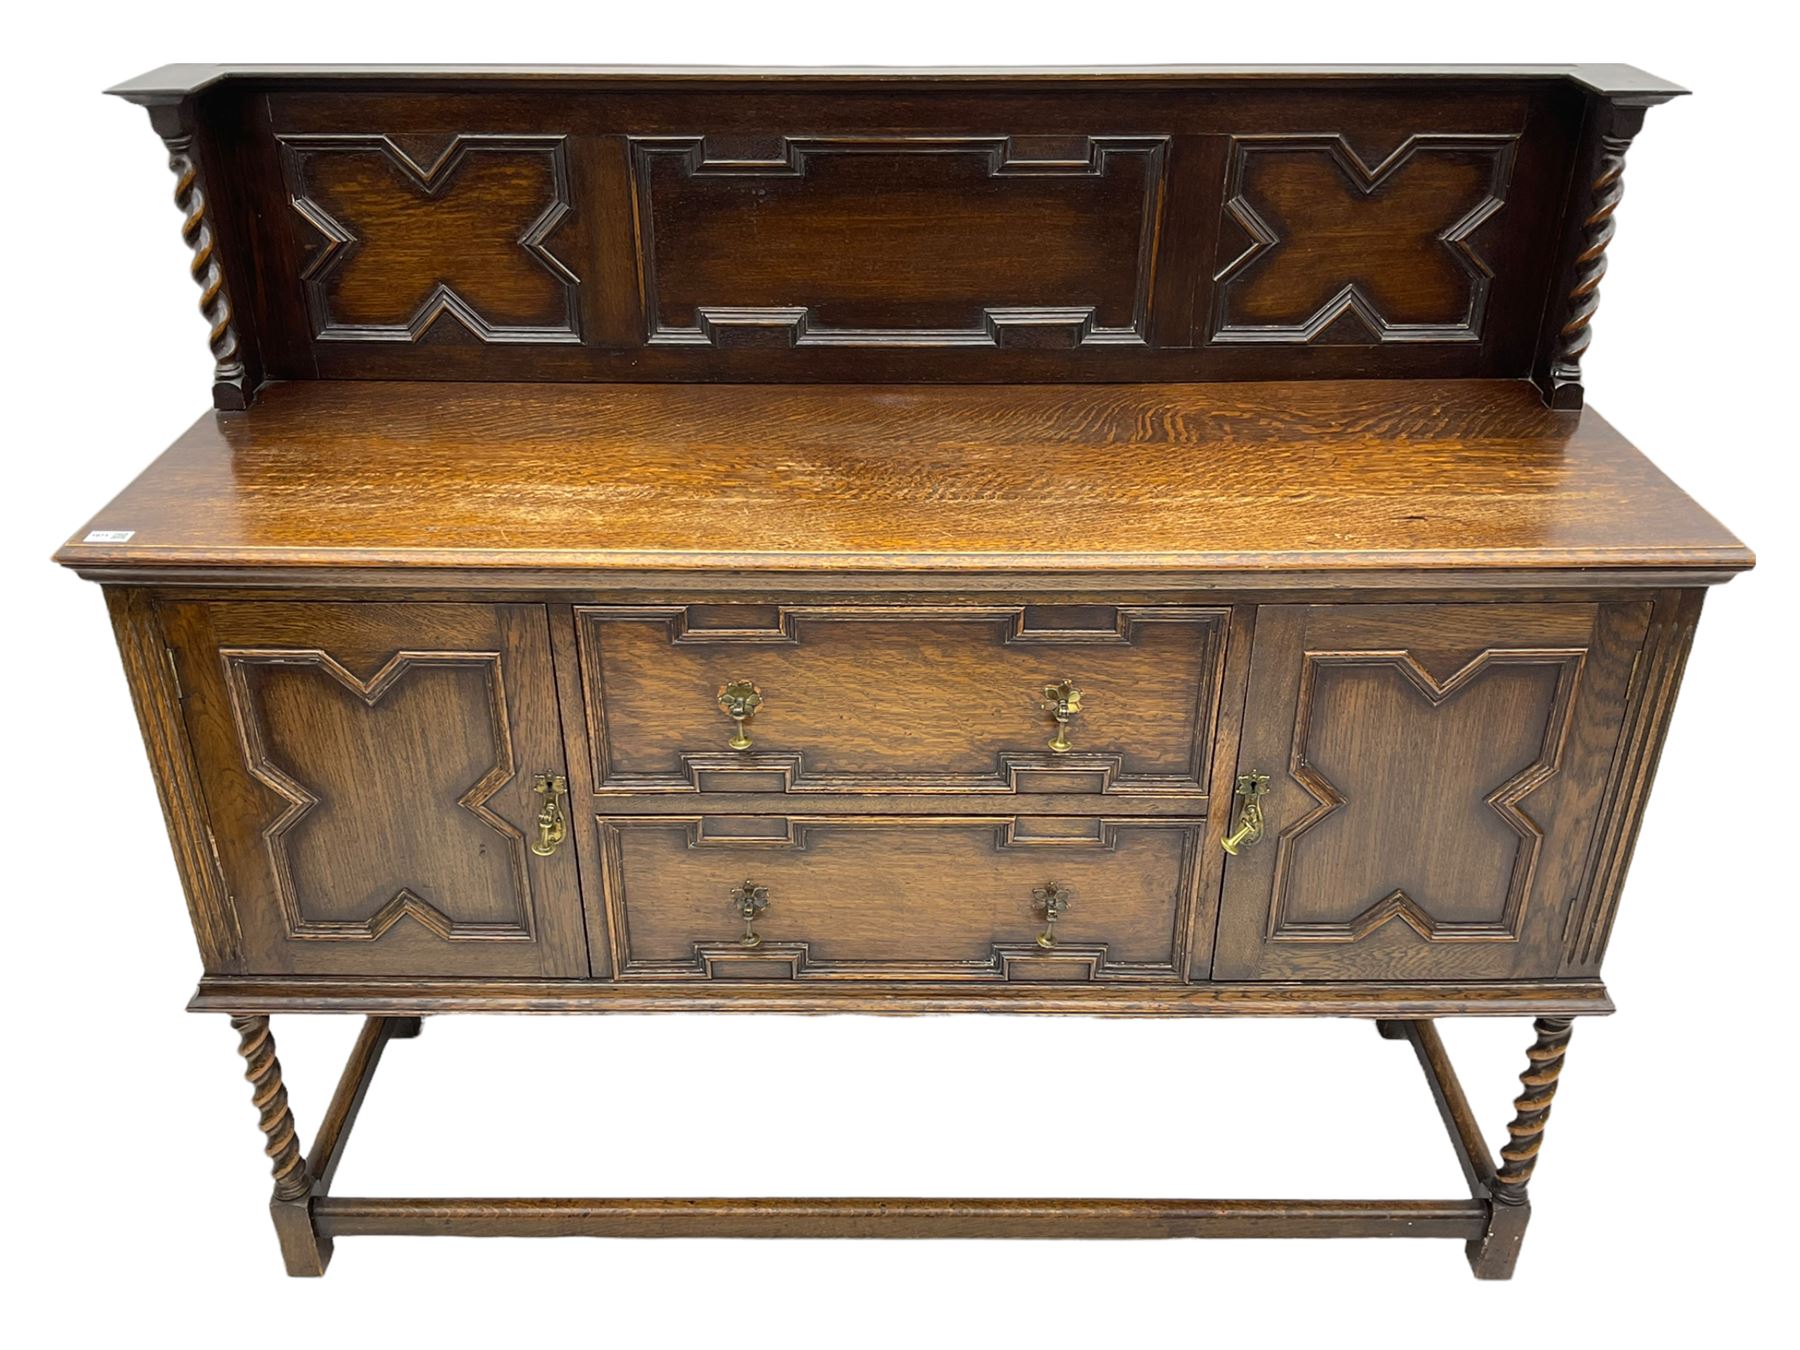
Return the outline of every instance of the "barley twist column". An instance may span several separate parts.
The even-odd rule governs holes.
[[[295,1121],[289,1108],[268,1016],[233,1016],[230,1023],[240,1036],[238,1051],[247,1064],[245,1077],[253,1086],[253,1103],[259,1111],[259,1127],[267,1138],[266,1154],[271,1161],[276,1200],[299,1201],[308,1195],[313,1185],[298,1143]]]
[[[1526,1202],[1526,1189],[1534,1171],[1572,1029],[1572,1018],[1546,1017],[1535,1020],[1536,1043],[1527,1051],[1528,1067],[1519,1077],[1524,1089],[1515,1100],[1515,1117],[1508,1127],[1509,1141],[1500,1151],[1501,1162],[1492,1185],[1493,1199],[1500,1204],[1521,1205]]]

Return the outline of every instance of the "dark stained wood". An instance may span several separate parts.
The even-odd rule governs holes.
[[[625,978],[830,979],[1180,982],[1186,967],[1197,845],[1195,830],[1178,823],[1071,817],[642,817],[601,819],[601,901],[615,942],[614,967]],[[766,889],[767,908],[753,922],[759,945],[741,946],[745,923],[732,906],[732,891],[751,882]],[[1054,884],[1069,898],[1048,949],[1037,942],[1046,929],[1042,890]]]
[[[1383,1038],[1407,1040],[1414,1049],[1472,1195],[1480,1200],[1488,1197],[1495,1166],[1436,1027],[1430,1020],[1381,1021],[1377,1025]]]
[[[1227,868],[1214,973],[1221,978],[1368,978],[1380,974],[1447,979],[1554,977],[1562,967],[1564,938],[1595,823],[1595,809],[1624,715],[1627,685],[1648,621],[1649,606],[1493,605],[1262,607],[1237,772],[1267,774],[1266,833]]]
[[[840,793],[1046,793],[1188,798],[1188,810],[1204,810],[1228,610],[1185,607],[1029,606],[931,608],[707,605],[578,607],[575,612],[596,792],[608,795],[633,792],[759,792],[816,797]],[[734,724],[718,705],[719,690],[748,680],[762,700],[744,727],[750,748],[733,750]],[[1057,727],[1044,691],[1065,681],[1075,685],[1081,704],[1067,724],[1068,750],[1050,749]]]
[[[307,1158],[315,1195],[328,1192],[388,1040],[417,1038],[422,1026],[417,1017],[368,1017],[365,1022],[346,1064]]]
[[[785,576],[955,572],[986,576],[1198,577],[1257,588],[1328,575],[1339,586],[1559,575],[1565,586],[1689,574],[1704,582],[1750,566],[1752,555],[1591,410],[1575,417],[1548,412],[1524,383],[1298,383],[1285,385],[959,388],[431,386],[312,382],[276,386],[247,416],[206,416],[86,527],[135,531],[124,544],[67,543],[57,558],[93,576],[137,566],[198,580],[293,568],[315,582],[352,583],[381,568],[404,568],[416,587],[440,571],[465,584],[591,583],[648,568],[709,583],[753,569]]]
[[[1596,92],[1618,96],[1675,97],[1688,91],[1631,65],[1604,63],[1536,64],[1351,64],[936,67],[860,66],[748,67],[661,65],[497,64],[470,66],[435,64],[334,65],[328,64],[167,64],[113,86],[107,92],[136,102],[199,93],[227,79],[254,78],[278,85],[357,87],[372,82],[431,88],[453,81],[479,86],[588,82],[624,88],[665,81],[694,85],[777,84],[805,87],[960,84],[1063,87],[1090,82],[1238,86],[1269,81],[1299,84],[1386,81],[1402,84],[1445,80],[1569,81]]]
[[[558,67],[440,68],[172,67],[114,89],[149,108],[166,138],[177,123],[231,128],[199,139],[188,162],[215,199],[218,296],[257,364],[220,381],[221,406],[238,406],[267,378],[1000,381],[1225,380],[1383,376],[1536,378],[1547,399],[1578,407],[1585,298],[1596,129],[1684,92],[1628,67],[1180,67],[1108,71],[755,71]]]
[[[181,688],[154,600],[147,591],[106,587],[106,600],[163,812],[168,835],[204,968],[211,972],[238,973],[248,969],[242,962],[241,939],[207,819],[202,783],[183,721]]]
[[[204,964],[191,1008],[232,1017],[276,1185],[270,1208],[289,1273],[322,1275],[335,1237],[366,1234],[948,1237],[1460,1237],[1478,1278],[1510,1277],[1530,1214],[1529,1189],[1573,1019],[1613,1010],[1599,970],[1705,588],[1752,566],[1751,553],[1589,409],[1581,376],[1632,138],[1677,87],[1624,66],[923,71],[175,66],[120,86],[165,141],[214,360],[215,407],[56,556],[103,583]],[[1455,1200],[345,1199],[327,1193],[386,1043],[430,1014],[472,1012],[1363,1016],[1415,1048],[1469,1191]],[[1537,1037],[1496,1165],[1430,1017],[1531,1015]],[[306,1160],[268,1026],[276,1011],[368,1017]]]
[[[1203,1200],[682,1198],[678,1199],[365,1199],[326,1197],[316,1203],[318,1227],[329,1236],[390,1235],[801,1238],[1082,1239],[1366,1237],[1473,1238],[1483,1230],[1487,1208],[1478,1200],[1406,1201]]]
[[[539,606],[167,605],[171,660],[183,679],[185,718],[248,972],[575,976],[588,973],[574,861],[568,848],[541,858],[530,849],[539,804],[532,782],[539,773],[564,774],[544,612]]]
[[[1607,1015],[1615,1008],[1599,980],[1459,983],[1214,981],[1183,986],[1058,982],[1039,985],[968,981],[945,982],[799,981],[442,980],[363,978],[210,977],[202,979],[188,1008],[198,1012],[289,1012],[417,1015],[456,1012],[637,1013],[660,1012],[773,1012],[920,1015],[951,1013],[1014,1013],[1104,1016],[1327,1016],[1382,1017]]]
[[[1162,219],[1167,138],[897,138],[795,137],[723,146],[702,138],[631,139],[649,343],[698,346],[838,344],[880,348],[911,344],[945,347],[1079,346],[1092,341],[1146,343]]]
[[[500,137],[449,150],[422,163],[378,137],[298,139],[286,143],[286,161],[296,201],[305,208],[311,233],[304,273],[310,315],[320,336],[337,340],[411,340],[449,309],[467,313],[492,340],[578,340],[573,278],[546,243],[571,211],[566,164],[560,142]]]

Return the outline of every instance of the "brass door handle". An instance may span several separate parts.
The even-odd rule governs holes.
[[[551,856],[567,836],[567,820],[561,801],[567,794],[566,780],[563,776],[545,773],[537,775],[532,790],[543,798],[536,819],[537,838],[531,843],[531,851],[538,856]]]
[[[1041,709],[1051,714],[1056,726],[1055,734],[1047,743],[1054,753],[1065,753],[1072,748],[1068,736],[1068,724],[1081,710],[1083,694],[1070,680],[1066,679],[1057,684],[1043,686]]]
[[[744,932],[739,941],[740,945],[747,948],[754,948],[761,945],[763,938],[754,931],[754,923],[758,916],[768,908],[769,900],[767,888],[746,879],[742,884],[732,890],[730,898],[734,910],[744,922]]]
[[[1045,927],[1036,940],[1039,947],[1050,950],[1056,946],[1055,923],[1069,909],[1074,897],[1074,890],[1056,881],[1050,881],[1045,885],[1035,888],[1032,893],[1037,912],[1044,918]]]
[[[1236,856],[1241,846],[1258,842],[1263,836],[1264,820],[1260,799],[1268,792],[1269,776],[1252,771],[1237,778],[1235,793],[1242,801],[1237,826],[1221,839],[1222,848],[1229,854]]]
[[[734,750],[748,750],[752,744],[746,725],[764,701],[756,684],[746,680],[728,682],[718,692],[718,702],[721,710],[734,720],[733,734],[727,744]]]

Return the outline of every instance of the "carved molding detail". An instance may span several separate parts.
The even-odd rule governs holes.
[[[1314,809],[1282,830],[1276,842],[1273,887],[1267,934],[1272,941],[1358,942],[1392,920],[1402,921],[1428,941],[1517,941],[1545,833],[1525,812],[1520,803],[1558,772],[1573,719],[1576,692],[1585,662],[1585,649],[1488,649],[1440,684],[1409,651],[1306,652],[1288,773],[1317,803]],[[1345,922],[1294,922],[1287,917],[1295,847],[1302,836],[1347,804],[1345,795],[1308,761],[1317,672],[1323,667],[1393,667],[1435,707],[1440,707],[1491,668],[1523,665],[1557,666],[1558,676],[1538,755],[1528,766],[1486,794],[1486,803],[1520,839],[1502,912],[1492,921],[1440,921],[1431,914],[1428,897],[1415,897],[1398,887]]]
[[[781,137],[740,143],[705,137],[634,137],[630,139],[639,241],[640,283],[649,345],[721,347],[972,347],[996,349],[1064,350],[1097,345],[1146,346],[1168,141],[1166,137],[1036,137],[881,136]],[[808,306],[697,305],[692,326],[670,326],[660,319],[653,226],[652,163],[658,157],[676,158],[686,177],[753,177],[804,178],[815,156],[847,154],[962,154],[982,157],[988,177],[1102,177],[1116,155],[1141,155],[1147,159],[1132,322],[1123,328],[1099,325],[1093,306],[986,306],[978,325],[968,328],[846,328],[819,324]]]
[[[1103,818],[1092,836],[1030,834],[1016,817],[910,817],[841,815],[837,816],[765,818],[774,829],[766,836],[709,833],[706,816],[599,817],[602,904],[612,945],[613,968],[622,979],[699,980],[777,964],[787,967],[780,977],[813,981],[854,980],[1015,981],[1046,977],[1052,970],[1075,967],[1083,980],[1116,983],[1179,981],[1186,966],[1196,895],[1200,829],[1191,821],[1174,818]],[[987,827],[993,829],[996,848],[1116,850],[1120,827],[1179,829],[1185,834],[1178,875],[1170,962],[1109,962],[1107,944],[1060,943],[1053,951],[1039,947],[1031,936],[1013,943],[995,941],[985,959],[825,961],[813,958],[807,941],[766,940],[752,949],[726,936],[694,941],[691,958],[679,960],[633,958],[630,947],[628,895],[621,844],[623,831],[638,828],[683,828],[689,849],[765,848],[803,851],[813,830],[859,825]],[[1034,912],[1020,906],[1021,933],[1041,927]]]
[[[534,925],[525,834],[486,805],[515,775],[515,761],[499,652],[399,651],[365,683],[322,649],[220,649],[243,760],[252,776],[286,803],[280,814],[262,830],[289,939],[376,941],[408,916],[443,940],[534,940]],[[306,917],[301,905],[286,842],[287,834],[319,804],[319,798],[272,761],[247,677],[250,666],[311,666],[328,676],[372,708],[415,667],[456,667],[480,670],[487,683],[496,764],[457,799],[457,804],[505,839],[521,911],[517,922],[457,922],[428,900],[403,887],[365,920],[323,920]]]
[[[270,1160],[276,1199],[293,1202],[308,1196],[313,1184],[298,1142],[296,1125],[290,1109],[267,1015],[231,1017],[230,1023],[240,1036],[238,1051],[246,1063],[245,1078],[253,1085],[253,1102],[259,1113],[259,1127],[268,1140],[264,1151]]]
[[[1579,408],[1583,401],[1580,360],[1592,342],[1592,321],[1600,304],[1600,284],[1607,270],[1607,250],[1616,231],[1615,215],[1624,195],[1623,175],[1627,150],[1644,122],[1645,108],[1615,105],[1608,111],[1606,129],[1599,135],[1592,179],[1587,187],[1587,208],[1581,223],[1581,232],[1550,375],[1549,401],[1554,408]]]
[[[551,252],[547,242],[573,210],[564,136],[457,133],[430,164],[422,164],[386,134],[309,134],[278,137],[293,208],[326,242],[301,273],[307,306],[316,339],[324,341],[418,342],[441,317],[449,316],[482,341],[491,344],[579,343],[578,277]],[[328,284],[331,276],[354,256],[362,244],[357,235],[309,195],[308,157],[332,152],[375,153],[385,156],[427,197],[440,197],[450,190],[459,169],[473,153],[536,152],[547,157],[552,177],[551,200],[518,238],[517,245],[562,286],[566,317],[564,324],[536,326],[491,323],[449,284],[441,282],[428,292],[406,323],[395,324],[340,323],[332,317]]]
[[[1568,1017],[1543,1017],[1534,1020],[1535,1042],[1527,1052],[1528,1068],[1519,1076],[1524,1089],[1514,1101],[1515,1117],[1508,1127],[1508,1142],[1500,1150],[1501,1161],[1490,1189],[1496,1203],[1517,1206],[1527,1203],[1527,1186],[1534,1172],[1574,1023]]]
[[[1704,593],[1694,590],[1658,602],[1633,671],[1624,724],[1619,735],[1580,889],[1578,905],[1571,910],[1564,939],[1564,972],[1596,971],[1602,959],[1650,788],[1696,629]]]
[[[192,133],[162,137],[170,155],[169,164],[177,179],[173,200],[183,213],[182,236],[192,253],[190,272],[202,292],[199,306],[210,326],[208,342],[215,361],[214,388],[216,406],[234,409],[248,408],[250,397],[247,374],[236,329],[234,313],[216,251],[216,241],[209,217],[205,188],[194,152]]]
[[[1249,245],[1214,275],[1212,343],[1307,345],[1349,315],[1358,321],[1380,343],[1480,342],[1493,274],[1491,267],[1474,249],[1471,236],[1503,207],[1519,143],[1517,134],[1414,134],[1378,164],[1369,166],[1342,135],[1278,134],[1234,136],[1226,184],[1225,214],[1251,239]],[[1251,155],[1300,152],[1324,153],[1365,197],[1371,196],[1418,156],[1438,151],[1485,152],[1492,158],[1488,195],[1436,235],[1469,278],[1469,300],[1465,317],[1453,323],[1394,323],[1385,318],[1375,300],[1354,281],[1348,281],[1304,321],[1290,324],[1243,324],[1230,321],[1230,287],[1286,241],[1248,199],[1243,178]]]
[[[1228,608],[1116,607],[1113,628],[1061,629],[1032,627],[1026,606],[898,607],[780,606],[771,626],[752,628],[695,628],[687,605],[629,606],[577,606],[574,611],[581,658],[595,795],[724,791],[796,793],[888,792],[892,793],[1078,791],[1124,796],[1189,795],[1208,786],[1209,757],[1223,675]],[[844,622],[948,621],[1004,625],[1002,645],[1131,645],[1140,626],[1154,622],[1188,623],[1203,631],[1205,677],[1196,688],[1191,753],[1187,773],[1176,775],[1124,774],[1121,756],[1093,753],[997,753],[994,770],[985,774],[913,774],[885,777],[807,773],[799,751],[721,752],[711,748],[684,753],[681,772],[624,775],[613,768],[607,731],[604,675],[595,623],[639,620],[666,625],[672,647],[715,645],[800,645],[799,624],[810,619]]]
[[[765,943],[751,950],[730,942],[695,942],[693,963],[677,965],[657,963],[653,973],[657,979],[697,975],[705,979],[770,978],[769,970],[779,968],[773,979],[880,978],[899,979],[994,978],[1007,982],[1095,982],[1152,969],[1166,980],[1173,970],[1135,966],[1108,965],[1106,944],[1062,944],[1049,952],[1032,943],[994,944],[986,962],[957,962],[955,972],[947,972],[947,963],[834,963],[815,961],[810,957],[810,944],[805,942]],[[652,973],[649,963],[639,963],[626,973],[633,975]]]

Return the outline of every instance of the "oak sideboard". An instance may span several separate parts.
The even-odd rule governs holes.
[[[231,1017],[274,1170],[273,1218],[289,1274],[322,1274],[336,1238],[365,1234],[1011,1237],[1342,1236],[1460,1238],[1478,1277],[1510,1276],[1573,1020],[1612,1011],[1600,967],[1705,590],[1752,566],[1752,554],[1586,405],[1582,372],[1630,141],[1676,86],[1625,66],[882,70],[170,66],[118,86],[165,141],[214,360],[212,408],[56,554],[105,591],[203,962],[193,1009]],[[1468,1185],[1449,1200],[361,1198],[333,1194],[332,1178],[384,1047],[438,1014],[654,1011],[1357,1016],[1415,1051]],[[1514,1116],[1490,1154],[1433,1023],[1465,1014],[1535,1019]],[[273,1013],[367,1018],[311,1148],[303,1152],[269,1028]]]

